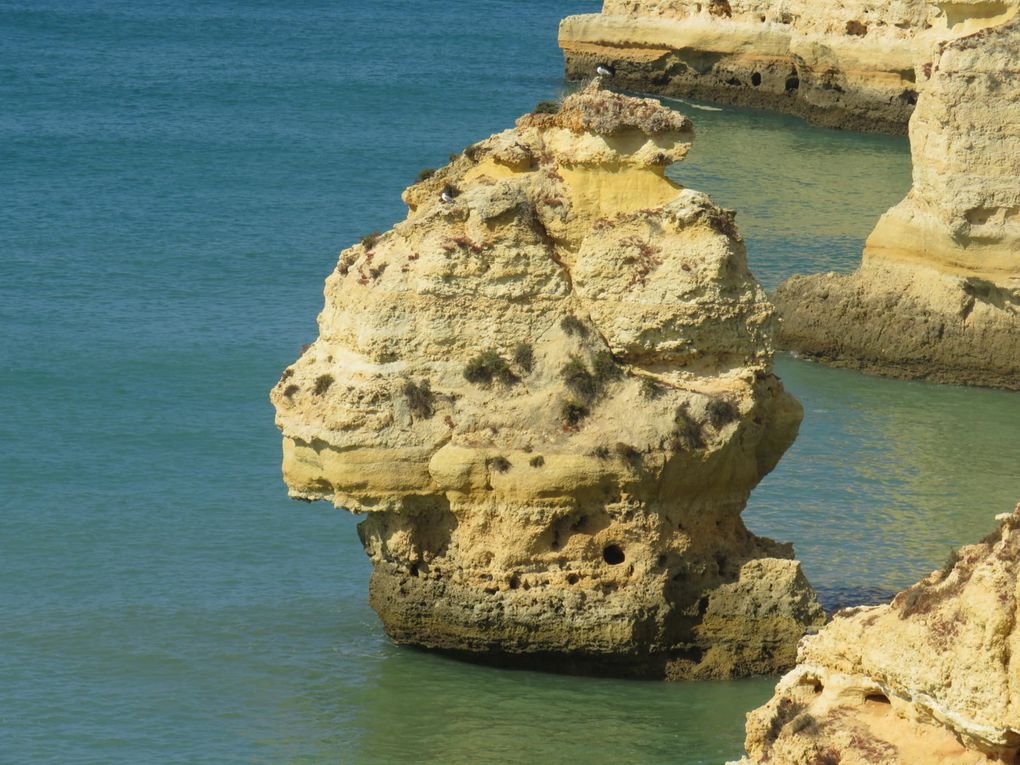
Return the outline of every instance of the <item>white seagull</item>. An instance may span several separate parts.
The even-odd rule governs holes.
[[[615,76],[615,69],[612,65],[608,64],[601,63],[596,66],[596,73],[600,76],[607,77],[611,77]]]
[[[441,193],[440,198],[443,203],[449,204],[454,202],[453,190],[446,186]]]

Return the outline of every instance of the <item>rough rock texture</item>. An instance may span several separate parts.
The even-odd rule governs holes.
[[[591,77],[598,62],[614,64],[617,74],[614,83],[623,88],[669,95],[691,96],[794,113],[819,124],[863,131],[903,133],[920,90],[925,86],[932,67],[931,48],[936,41],[967,34],[1012,17],[1017,11],[1015,0],[935,3],[918,0],[838,0],[605,0],[602,13],[569,17],[561,23],[559,38],[569,78]]]
[[[845,765],[964,765],[1015,762],[1020,746],[1020,635],[1017,624],[1020,577],[1020,506],[1016,512],[999,517],[1000,528],[979,544],[964,547],[940,570],[898,595],[890,605],[852,609],[840,613],[817,635],[803,639],[796,668],[781,680],[771,701],[748,716],[745,765],[810,765],[821,762]]]
[[[297,499],[325,499],[365,517],[358,530],[373,567],[369,598],[393,640],[503,663],[612,674],[691,678],[771,672],[792,666],[798,638],[823,615],[788,546],[750,534],[739,517],[751,488],[771,470],[796,435],[802,412],[770,370],[773,309],[751,275],[731,214],[665,178],[663,168],[685,156],[693,136],[689,120],[651,101],[610,94],[593,87],[566,100],[558,114],[527,114],[513,129],[470,147],[450,165],[407,189],[408,219],[346,251],[327,281],[319,336],[271,392],[283,438],[285,480]]]
[[[913,164],[913,187],[905,199],[882,217],[866,244],[861,269],[850,275],[827,274],[794,278],[779,287],[774,298],[784,319],[780,345],[834,365],[855,367],[888,375],[1016,389],[1020,387],[1020,83],[1016,53],[1020,46],[1020,19],[942,44],[930,82],[920,99],[910,126]]]

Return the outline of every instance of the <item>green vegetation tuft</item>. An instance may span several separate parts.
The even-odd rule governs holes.
[[[521,343],[516,348],[513,355],[513,363],[526,374],[530,374],[534,368],[534,354],[533,347],[527,343]]]
[[[562,367],[560,372],[561,378],[568,389],[581,399],[588,402],[594,399],[597,392],[596,380],[585,364],[576,356],[571,356],[568,362]]]
[[[562,405],[561,414],[564,423],[569,427],[576,427],[590,412],[587,406],[575,400],[568,400]]]
[[[493,381],[497,380],[505,385],[512,385],[519,382],[519,378],[514,374],[506,360],[495,350],[488,350],[477,355],[468,362],[463,372],[465,379],[472,383],[482,385],[491,385]]]
[[[410,380],[406,380],[402,388],[402,392],[412,415],[420,419],[428,419],[434,415],[434,402],[435,398],[427,379],[417,384]]]
[[[323,395],[330,387],[333,384],[334,380],[333,376],[329,374],[320,375],[316,380],[313,390],[314,395]]]

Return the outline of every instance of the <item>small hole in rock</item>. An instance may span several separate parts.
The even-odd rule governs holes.
[[[412,564],[409,569],[409,572],[412,577],[419,577],[419,570],[417,564]]]
[[[625,556],[623,551],[618,545],[612,544],[605,547],[603,551],[603,558],[606,563],[610,565],[619,565],[625,561]]]
[[[510,579],[509,584],[510,589],[518,589],[521,585],[521,581],[519,577],[515,575]]]
[[[814,680],[812,684],[812,689],[815,694],[821,694],[824,689],[823,685],[819,680]]]
[[[762,81],[762,77],[760,73],[754,72],[751,77],[751,82],[754,87],[759,87]]]
[[[787,78],[785,85],[786,92],[791,93],[798,90],[800,82],[798,77],[792,76]]]
[[[568,584],[573,585],[578,583],[579,579],[578,575],[572,573],[567,576],[566,580]]]
[[[709,597],[706,595],[700,598],[698,602],[698,611],[699,615],[703,616],[707,613],[709,602]]]
[[[882,704],[889,704],[891,703],[889,699],[886,695],[879,693],[870,693],[865,696],[865,702],[868,702]]]

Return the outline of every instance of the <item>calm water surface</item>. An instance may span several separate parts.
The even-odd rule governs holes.
[[[0,2],[0,673],[0,763],[612,763],[718,763],[741,749],[743,714],[769,696],[772,679],[690,685],[624,682],[495,671],[392,647],[366,603],[368,569],[350,515],[288,501],[279,478],[279,446],[266,391],[314,334],[323,281],[341,247],[403,216],[399,193],[420,169],[499,129],[562,87],[554,34],[561,15],[598,10],[597,0],[448,0],[444,3],[256,0]],[[1020,399],[1009,394],[882,381],[783,359],[778,369],[807,410],[801,438],[753,498],[746,517],[755,531],[796,542],[807,572],[830,604],[883,595],[940,564],[950,546],[979,537],[1020,495],[1015,455]],[[905,141],[813,130],[786,118],[732,110],[711,113],[679,105],[697,120],[698,141],[687,162],[670,172],[738,211],[755,270],[769,287],[792,272],[852,268],[874,219],[910,184]]]

